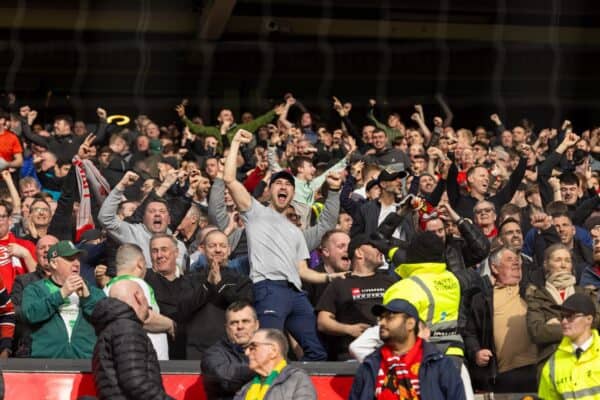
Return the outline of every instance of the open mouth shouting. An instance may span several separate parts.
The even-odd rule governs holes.
[[[152,218],[151,225],[152,231],[157,232],[161,232],[163,229],[163,220],[161,216],[156,216]]]

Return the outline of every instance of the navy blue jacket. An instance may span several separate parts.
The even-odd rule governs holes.
[[[430,400],[466,400],[465,390],[458,370],[451,360],[438,351],[435,345],[427,342],[423,341],[423,359],[419,371],[420,398]],[[367,357],[357,370],[348,400],[373,400],[376,386],[376,378],[381,362],[381,353],[379,348]]]

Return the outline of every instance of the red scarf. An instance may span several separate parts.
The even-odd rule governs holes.
[[[420,400],[419,371],[423,355],[422,338],[417,338],[415,345],[406,353],[402,355],[396,355],[391,348],[385,345],[380,349],[381,355],[381,361],[377,377],[375,396],[377,400]]]

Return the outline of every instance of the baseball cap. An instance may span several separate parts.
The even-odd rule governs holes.
[[[395,164],[391,164],[382,169],[378,177],[378,182],[385,181],[390,181],[394,180],[398,178],[404,178],[408,176],[408,172],[404,168],[404,163],[397,163]]]
[[[562,312],[567,313],[580,313],[584,315],[588,315],[595,316],[596,312],[596,307],[594,303],[591,298],[587,295],[580,293],[575,293],[567,298],[560,306],[556,305],[552,308],[558,309]]]
[[[289,171],[285,170],[281,170],[272,175],[272,176],[269,182],[269,187],[278,179],[284,179],[288,180],[295,188],[295,181],[294,177]]]
[[[102,236],[102,231],[98,229],[90,229],[86,231],[81,235],[79,243],[84,243],[95,240],[100,239]]]
[[[369,192],[373,187],[374,186],[379,184],[379,180],[377,179],[371,179],[366,185],[366,191]]]
[[[419,321],[419,315],[417,310],[414,305],[407,301],[403,299],[395,299],[384,305],[383,304],[379,304],[372,307],[372,314],[378,317],[382,315],[385,311],[395,313],[403,313]]]
[[[349,243],[348,248],[348,256],[351,260],[353,257],[356,249],[363,245],[369,244],[379,249],[386,246],[385,239],[380,238],[374,235],[369,235],[362,233],[364,234],[359,234],[353,237]]]
[[[67,240],[63,240],[50,247],[48,251],[47,256],[48,260],[58,257],[70,257],[79,254],[85,254],[85,251],[77,248],[72,242]]]

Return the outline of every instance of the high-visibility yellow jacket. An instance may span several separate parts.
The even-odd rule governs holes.
[[[464,355],[462,338],[458,331],[458,322],[461,294],[461,290],[459,282],[455,275],[446,269],[446,263],[417,263],[413,264],[400,264],[395,271],[402,279],[386,290],[383,300],[384,305],[395,299],[403,299],[408,301],[417,308],[420,318],[432,332],[429,341],[436,344],[448,355]]]
[[[593,330],[593,341],[591,347],[582,353],[579,359],[576,358],[571,340],[567,336],[563,338],[556,352],[552,355],[543,368],[538,394],[540,398],[545,400],[564,399],[591,400],[600,398],[600,338],[597,331]]]

